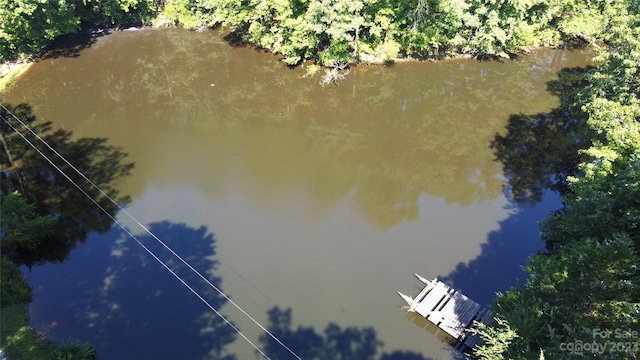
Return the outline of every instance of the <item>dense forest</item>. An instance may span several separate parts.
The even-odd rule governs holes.
[[[113,27],[145,24],[182,25],[189,28],[220,27],[231,32],[232,40],[248,43],[282,55],[286,64],[295,65],[309,59],[325,66],[337,66],[356,61],[370,62],[389,61],[402,57],[431,58],[464,55],[479,57],[506,57],[534,46],[587,43],[596,48],[597,67],[580,72],[581,80],[568,100],[563,116],[587,126],[589,139],[574,137],[580,164],[570,164],[572,171],[556,174],[564,179],[563,207],[541,223],[541,234],[547,250],[532,257],[526,268],[529,275],[527,282],[497,297],[494,309],[497,322],[480,330],[486,342],[475,354],[482,359],[578,358],[597,355],[602,358],[631,359],[640,357],[640,107],[638,99],[640,92],[640,0],[406,0],[88,0],[82,1],[0,0],[0,58],[6,60],[37,54],[61,35]],[[12,201],[29,214],[25,219],[48,223],[50,213],[22,203],[19,197],[12,198],[3,191],[3,206]],[[17,257],[15,243],[3,241],[3,255]],[[13,224],[3,221],[3,236]],[[40,201],[27,195],[30,204]],[[21,190],[18,181],[11,190]],[[46,237],[50,234],[40,233],[36,237]]]
[[[612,18],[626,6],[626,1],[595,0],[591,1],[561,0],[408,0],[103,0],[68,1],[60,0],[0,0],[0,57],[9,59],[25,54],[36,53],[57,37],[64,34],[122,26],[149,24],[165,25],[178,24],[188,28],[215,27],[232,30],[236,39],[282,55],[285,62],[291,66],[309,59],[326,66],[353,61],[390,61],[399,57],[430,58],[464,55],[481,57],[509,55],[539,45],[557,45],[578,41],[608,40],[615,24]]]
[[[499,295],[494,308],[498,323],[483,330],[486,343],[477,353],[483,359],[580,358],[637,359],[640,355],[640,200],[640,127],[638,122],[640,114],[640,78],[638,72],[640,64],[640,33],[639,2],[620,3],[609,18],[610,32],[606,46],[597,49],[596,61],[599,66],[584,73],[584,82],[567,108],[573,119],[584,119],[592,134],[591,145],[577,151],[585,158],[567,179],[568,188],[563,197],[564,209],[548,216],[541,224],[542,239],[548,250],[531,258],[526,268],[529,276],[525,284]]]

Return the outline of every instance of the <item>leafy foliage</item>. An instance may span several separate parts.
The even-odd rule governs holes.
[[[45,216],[38,216],[35,211],[35,205],[27,203],[19,193],[16,191],[1,198],[0,203],[2,216],[0,218],[2,242],[0,246],[2,255],[10,257],[15,256],[23,247],[33,251],[39,247],[43,238],[53,234],[57,219],[53,216],[49,215]]]
[[[97,358],[96,350],[88,343],[77,340],[71,338],[56,348],[51,355],[52,358],[58,360],[93,360]]]
[[[608,25],[611,37],[608,47],[600,49],[596,58],[599,66],[585,74],[586,83],[572,101],[574,108],[580,108],[587,116],[587,124],[593,133],[592,146],[580,152],[586,156],[575,175],[567,177],[569,190],[564,197],[564,208],[548,217],[541,225],[542,233],[548,252],[531,258],[527,267],[529,278],[525,284],[500,296],[495,305],[495,314],[503,320],[493,327],[482,330],[483,335],[509,339],[498,348],[490,340],[476,352],[481,359],[505,358],[520,359],[534,358],[542,353],[549,358],[578,358],[597,355],[601,358],[634,359],[640,356],[637,336],[622,338],[601,338],[595,335],[601,331],[627,331],[640,329],[640,160],[640,112],[638,72],[640,63],[638,3],[614,3],[607,5],[612,19]],[[569,349],[566,344],[596,344],[599,348]],[[624,348],[610,352],[611,340],[621,342]],[[600,353],[602,346],[609,347]]]
[[[640,82],[637,75],[640,68],[640,47],[637,15],[627,15],[628,25],[621,24],[612,30],[615,37],[607,49],[601,49],[596,59],[600,64],[598,68],[591,71],[587,76],[588,85],[580,95],[578,102],[589,117],[587,123],[599,135],[594,145],[584,152],[593,160],[581,164],[582,177],[568,177],[574,195],[565,199],[566,207],[563,212],[550,217],[542,226],[543,240],[551,244],[559,243],[566,239],[594,236],[601,239],[607,239],[618,233],[628,233],[636,242],[640,242],[640,156],[640,103],[638,99],[640,94]]]
[[[408,0],[166,0],[88,0],[81,2],[69,2],[62,0],[0,0],[0,57],[6,59],[25,53],[37,52],[59,35],[77,32],[82,28],[129,23],[148,23],[157,11],[156,23],[165,24],[180,24],[190,29],[205,26],[220,26],[224,29],[230,29],[242,39],[263,48],[283,55],[287,64],[294,65],[308,59],[324,64],[337,60],[389,61],[399,56],[437,57],[464,54],[482,57],[491,56],[508,57],[510,53],[525,50],[532,46],[559,43],[565,40],[595,41],[600,39],[609,40],[609,29],[615,26],[612,15],[624,4],[623,0],[578,2],[570,0]]]
[[[26,52],[35,52],[60,35],[77,31],[80,26],[80,19],[75,14],[76,8],[75,4],[61,1],[13,0],[0,0],[0,50],[0,59],[11,58]]]
[[[556,249],[552,253],[533,257],[527,267],[529,277],[526,284],[499,296],[496,305],[497,316],[505,320],[483,331],[484,336],[493,338],[477,351],[481,359],[494,359],[499,356],[510,359],[525,359],[536,358],[543,350],[546,357],[554,359],[571,357],[567,350],[560,345],[568,343],[593,343],[593,329],[637,329],[640,324],[638,319],[640,288],[637,281],[640,275],[637,265],[640,258],[633,248],[631,238],[621,235],[610,240],[600,241],[592,238],[568,243]],[[631,358],[639,356],[637,349],[630,349],[627,354],[613,353],[610,358]],[[504,338],[510,340],[500,342]]]
[[[31,300],[31,289],[26,280],[21,274],[16,265],[9,259],[3,256],[0,260],[1,271],[0,274],[0,292],[2,295],[0,298],[0,307],[4,307],[13,304],[22,304]]]
[[[475,323],[477,327],[473,328],[471,332],[479,333],[484,344],[484,346],[476,350],[477,356],[481,358],[490,358],[498,360],[502,360],[505,359],[504,353],[508,350],[510,345],[518,336],[516,332],[512,329],[507,321],[497,317],[495,326],[490,326],[484,323],[478,322]]]
[[[597,152],[593,149],[589,152],[594,155],[598,155],[602,165],[586,164],[582,166],[585,173],[584,177],[570,179],[573,195],[565,199],[566,205],[564,211],[551,215],[542,225],[542,236],[548,247],[552,247],[569,239],[579,239],[587,237],[595,237],[601,239],[609,239],[619,233],[629,234],[632,238],[638,240],[640,236],[640,188],[640,154],[636,152],[626,159],[619,157],[612,161],[607,161],[607,156],[611,156],[611,152],[606,151]]]
[[[312,0],[306,1],[260,0],[247,1],[231,0],[174,0],[168,2],[164,10],[164,15],[179,22],[183,14],[190,14],[202,25],[220,25],[225,29],[230,29],[247,41],[274,52],[283,54],[286,63],[293,65],[309,58],[323,64],[328,63],[326,53],[348,44],[349,59],[369,61],[391,60],[402,54],[423,57],[434,57],[461,54],[508,57],[510,53],[527,49],[532,46],[544,44],[558,44],[563,40],[593,40],[607,38],[608,14],[615,5],[605,1],[588,2],[527,0],[523,1],[504,0],[487,2],[478,0],[414,0],[408,1],[386,0]],[[186,22],[188,27],[197,27],[192,18]],[[345,52],[341,51],[341,61]]]
[[[76,1],[54,0],[0,0],[0,61],[16,59],[23,54],[30,54],[37,53],[57,37],[80,31],[83,27],[110,26],[123,23],[139,23],[148,19],[152,13],[153,4],[151,0],[94,0]]]
[[[6,356],[10,359],[42,359],[61,360],[65,359],[84,360],[96,359],[95,351],[91,345],[70,339],[59,347],[51,341],[42,338],[28,323],[27,304],[31,299],[31,287],[16,265],[10,260],[4,250],[7,242],[20,241],[14,237],[19,234],[18,239],[28,238],[29,234],[36,235],[30,227],[39,228],[45,224],[33,224],[39,221],[46,223],[49,219],[47,217],[33,218],[33,208],[27,205],[23,198],[16,194],[9,194],[3,199],[2,212],[2,238],[3,252],[0,258],[0,343]],[[48,229],[52,229],[52,224],[46,224]],[[26,220],[20,217],[27,215]]]

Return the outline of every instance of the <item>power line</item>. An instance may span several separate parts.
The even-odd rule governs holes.
[[[48,148],[68,165],[119,209],[124,213],[188,268],[239,310],[260,328],[278,343],[299,360],[302,360],[294,351],[287,346],[228,296],[208,279],[197,270],[188,262],[148,229],[99,187],[52,147],[20,119],[2,104],[2,108],[30,132]],[[128,230],[99,204],[84,190],[77,184],[61,169],[31,142],[17,129],[12,125],[10,121],[0,114],[1,118],[32,147],[67,179],[119,226],[141,246],[146,251],[210,308],[248,342],[261,354],[268,359],[270,358],[250,340],[236,327],[221,314],[199,294],[182,279]]]
[[[20,137],[32,147],[69,181],[99,208],[113,221],[119,226],[143,248],[148,253],[175,277],[208,307],[212,310],[223,320],[230,326],[243,338],[255,348],[260,353],[266,358],[270,358],[256,345],[249,339],[232,323],[217,310],[193,288],[189,285],[178,275],[163,261],[160,259],[147,247],[105,209],[74,181],[39,149],[32,143],[2,115],[0,116]],[[29,128],[7,109],[3,105],[1,106],[26,127]],[[44,140],[40,139],[45,144]],[[62,156],[58,155],[59,156],[64,159]]]

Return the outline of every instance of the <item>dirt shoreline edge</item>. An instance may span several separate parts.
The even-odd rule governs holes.
[[[15,61],[11,61],[0,64],[0,92],[5,90],[21,75],[33,64],[33,61],[28,59],[22,59]]]

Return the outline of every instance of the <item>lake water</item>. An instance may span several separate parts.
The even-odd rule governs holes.
[[[75,137],[105,137],[128,153],[135,166],[132,176],[118,186],[121,192],[133,198],[126,210],[202,272],[208,274],[244,310],[265,326],[269,309],[291,309],[291,329],[308,328],[321,335],[328,324],[371,329],[382,344],[377,354],[396,352],[386,359],[409,359],[409,352],[433,359],[449,359],[455,356],[450,348],[400,309],[404,304],[395,291],[417,294],[415,274],[441,278],[478,302],[490,306],[496,291],[505,291],[525,276],[520,269],[528,256],[542,248],[536,223],[560,203],[550,194],[538,206],[517,207],[502,192],[506,181],[489,145],[497,133],[503,133],[510,115],[547,112],[560,104],[545,88],[561,68],[588,65],[590,51],[538,49],[516,61],[447,60],[439,62],[401,63],[389,67],[357,65],[339,86],[320,86],[321,74],[307,75],[308,65],[290,69],[271,54],[231,44],[216,32],[189,32],[174,28],[115,32],[72,54],[38,61],[4,95],[5,102],[31,104],[38,119],[73,132]],[[109,234],[94,234],[62,264],[48,264],[33,268],[28,277],[35,290],[31,311],[33,326],[58,341],[71,336],[94,343],[101,359],[215,358],[215,352],[234,354],[237,359],[256,359],[256,350],[244,339],[228,340],[231,329],[117,226]],[[244,315],[173,259],[172,266],[258,346],[263,332]],[[117,218],[164,260],[171,256],[122,211]]]

